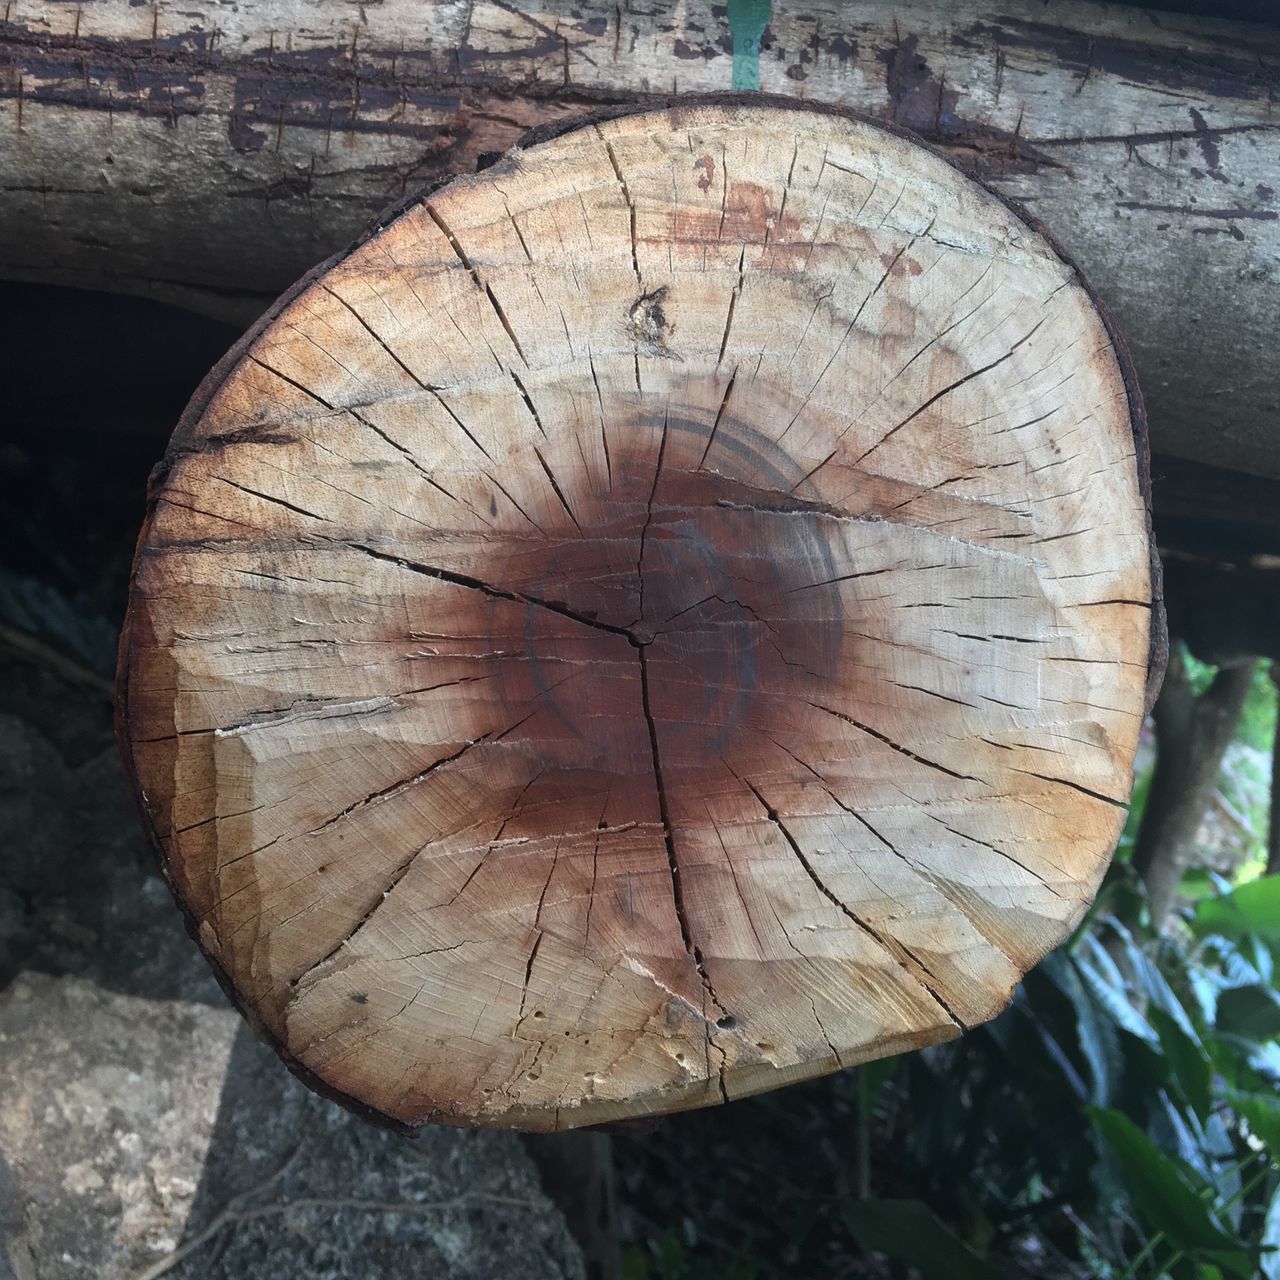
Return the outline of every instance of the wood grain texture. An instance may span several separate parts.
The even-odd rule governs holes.
[[[386,1120],[556,1128],[714,1103],[960,1034],[1003,1009],[1020,975],[1063,938],[1088,905],[1121,829],[1146,691],[1153,591],[1136,393],[1092,295],[1051,244],[989,192],[907,138],[841,115],[743,99],[602,120],[535,144],[420,200],[292,292],[198,392],[158,478],[140,547],[121,658],[121,728],[143,806],[192,927],[238,999],[308,1080]]]
[[[381,208],[422,185],[473,168],[482,153],[506,150],[529,128],[609,105],[729,89],[734,57],[724,6],[709,0],[654,0],[641,6],[602,0],[389,0],[362,6],[315,0],[54,3],[6,0],[0,8],[0,268],[4,277],[145,293],[248,322],[305,269],[346,244]],[[1276,29],[1080,0],[867,0],[792,0],[777,6],[763,36],[759,70],[763,90],[863,110],[916,131],[1038,214],[1107,297],[1133,345],[1160,453],[1278,477],[1280,350],[1273,337],[1280,227],[1277,100],[1280,35]]]

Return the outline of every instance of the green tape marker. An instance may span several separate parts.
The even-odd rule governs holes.
[[[772,0],[728,0],[728,20],[733,40],[732,90],[758,91],[760,87],[759,59],[761,38],[771,16]]]

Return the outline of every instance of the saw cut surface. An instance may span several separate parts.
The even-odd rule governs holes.
[[[1147,515],[1125,369],[1089,291],[1048,242],[999,200],[919,145],[864,122],[780,105],[700,104],[590,124],[519,151],[422,199],[293,292],[207,382],[175,436],[141,543],[121,661],[123,731],[140,798],[197,937],[242,1002],[307,1080],[388,1120],[556,1128],[713,1103],[955,1036],[1002,1010],[1021,974],[1063,938],[1090,901],[1124,821],[1147,678],[1152,592]]]

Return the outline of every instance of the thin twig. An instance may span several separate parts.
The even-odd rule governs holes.
[[[114,685],[110,680],[59,651],[39,638],[11,625],[0,623],[0,646],[11,651],[21,657],[39,664],[65,680],[83,686],[112,700],[114,696]]]

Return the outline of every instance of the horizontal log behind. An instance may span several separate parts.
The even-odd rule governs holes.
[[[246,322],[282,287],[351,238],[386,204],[509,146],[528,129],[604,105],[727,88],[752,76],[750,49],[730,33],[723,6],[661,0],[639,9],[587,0],[571,7],[548,0],[393,0],[361,7],[290,0],[233,9],[201,0],[178,7],[111,0],[85,7],[7,0],[0,35],[0,276],[146,294]],[[1024,202],[1060,239],[1111,304],[1131,345],[1152,418],[1153,444],[1165,453],[1279,477],[1280,349],[1272,339],[1280,245],[1280,122],[1274,116],[1280,34],[1269,28],[1080,2],[1045,7],[1034,0],[872,3],[852,9],[836,0],[806,0],[777,12],[760,45],[759,82],[764,90],[856,107],[918,131],[1006,194]]]

